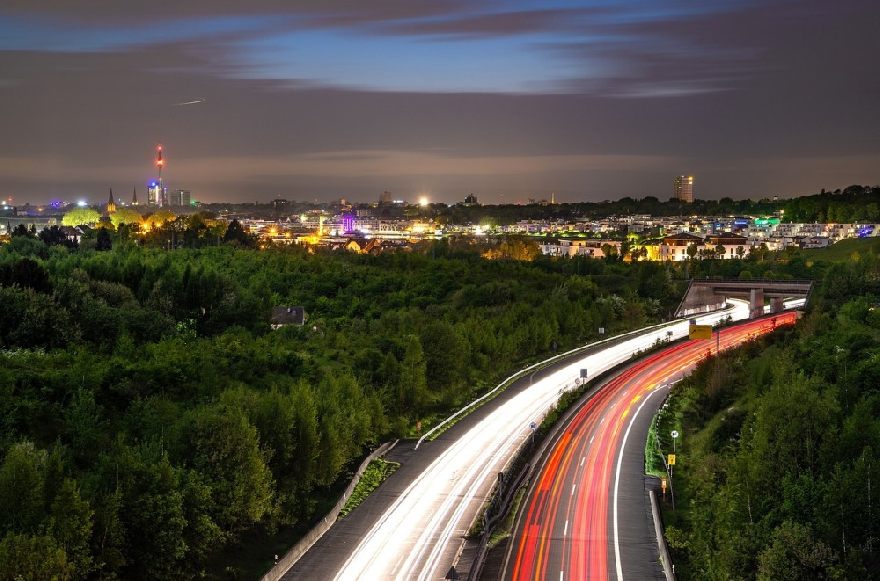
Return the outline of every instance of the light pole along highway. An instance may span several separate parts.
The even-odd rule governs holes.
[[[657,558],[658,548],[651,519],[651,510],[644,483],[644,446],[649,423],[670,383],[692,370],[715,346],[715,341],[690,340],[661,350],[635,363],[601,387],[583,406],[560,432],[555,443],[548,448],[544,463],[533,482],[516,524],[504,563],[503,578],[517,581],[536,579],[571,580],[597,579],[638,580],[665,577]],[[793,324],[797,313],[785,312],[773,317],[751,321],[721,330],[716,339],[721,350],[732,348],[779,325]]]
[[[504,471],[516,452],[530,433],[530,422],[539,422],[564,390],[573,386],[582,369],[588,369],[592,377],[628,360],[638,352],[647,350],[657,342],[684,337],[688,332],[688,321],[680,320],[669,324],[653,327],[597,350],[560,368],[503,403],[439,454],[410,484],[403,489],[351,548],[345,561],[334,567],[336,580],[381,579],[439,579],[456,562],[465,535],[488,496],[498,472]],[[748,317],[748,305],[741,301],[732,301],[732,309],[697,317],[700,324],[712,324],[725,319],[741,320]],[[291,578],[298,577],[305,572],[294,567]]]

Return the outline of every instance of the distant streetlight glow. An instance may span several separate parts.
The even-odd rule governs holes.
[[[79,207],[86,207],[88,204],[89,203],[85,200],[80,200],[75,204]]]
[[[420,206],[423,207],[427,207],[429,203],[429,200],[427,196],[421,196],[418,201]]]

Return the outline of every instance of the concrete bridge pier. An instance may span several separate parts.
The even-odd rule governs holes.
[[[784,311],[784,297],[771,297],[771,311],[774,313],[778,313]]]
[[[749,290],[749,301],[750,317],[751,319],[758,318],[764,315],[764,290],[761,288],[754,288]]]

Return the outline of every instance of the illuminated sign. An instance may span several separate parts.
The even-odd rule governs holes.
[[[711,325],[690,325],[689,330],[689,339],[694,340],[704,340],[712,338],[713,329]]]

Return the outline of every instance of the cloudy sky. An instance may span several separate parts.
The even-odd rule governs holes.
[[[880,2],[869,0],[253,0],[124,1],[3,0],[0,9],[0,197],[14,195],[17,203],[105,196],[108,188],[127,193],[154,178],[153,149],[161,141],[167,156],[165,175],[169,187],[190,189],[199,200],[333,199],[375,200],[383,189],[409,200],[426,193],[436,200],[454,201],[473,191],[485,202],[514,202],[555,193],[558,201],[601,200],[628,195],[670,197],[674,174],[695,173],[698,198],[791,196],[855,183],[880,184]]]

